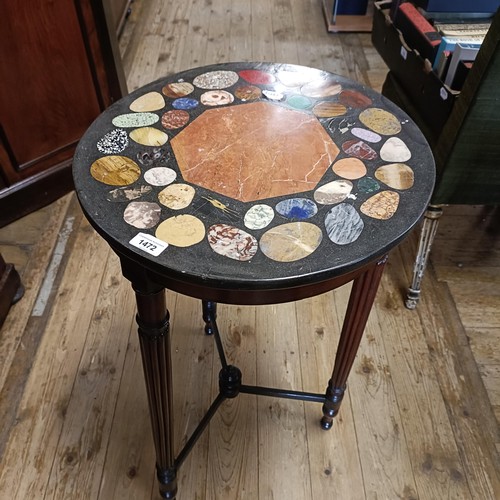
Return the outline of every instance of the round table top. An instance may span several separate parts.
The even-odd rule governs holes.
[[[164,78],[139,89],[112,105],[90,127],[77,148],[73,165],[75,186],[83,210],[94,227],[115,250],[160,275],[181,282],[226,289],[251,290],[289,288],[328,280],[360,268],[392,249],[419,220],[429,201],[434,183],[434,161],[426,140],[411,119],[385,97],[358,83],[324,71],[293,65],[265,63],[229,63],[193,69]]]

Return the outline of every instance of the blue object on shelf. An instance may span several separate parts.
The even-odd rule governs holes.
[[[333,14],[340,15],[362,15],[366,14],[367,8],[368,0],[337,0],[333,7],[334,11]],[[334,10],[337,6],[336,11]]]

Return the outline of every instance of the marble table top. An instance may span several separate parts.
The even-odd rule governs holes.
[[[105,111],[91,126],[82,139],[75,154],[73,170],[76,190],[83,209],[95,229],[117,250],[143,266],[172,279],[218,287],[256,290],[295,286],[323,281],[347,273],[385,254],[399,242],[419,220],[429,201],[434,183],[434,160],[425,138],[408,116],[380,94],[355,82],[324,71],[294,65],[261,63],[230,63],[194,69],[160,79],[128,95]]]

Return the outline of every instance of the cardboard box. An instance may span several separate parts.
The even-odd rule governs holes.
[[[433,71],[430,62],[422,57],[419,53],[408,45],[401,32],[395,28],[389,15],[392,2],[388,0],[375,2],[373,19],[372,42],[375,47],[418,111],[432,133],[438,136],[448,119],[458,94],[445,86]]]

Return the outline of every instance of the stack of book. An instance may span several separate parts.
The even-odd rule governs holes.
[[[421,0],[403,1],[393,0],[391,7],[391,16],[395,27],[399,29],[408,45],[415,50],[425,59],[429,60],[433,70],[448,88],[459,91],[475,59],[484,38],[489,28],[492,16],[500,6],[500,0],[427,0]]]

